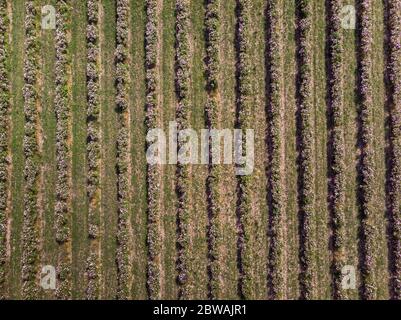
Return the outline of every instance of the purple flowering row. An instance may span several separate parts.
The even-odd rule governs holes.
[[[250,55],[250,51],[252,38],[251,28],[252,24],[251,20],[252,4],[252,0],[239,0],[237,3],[237,30],[236,34],[237,54],[237,122],[239,128],[244,129],[251,128],[251,116],[253,108],[252,103],[252,63]],[[251,251],[252,249],[249,243],[249,238],[252,232],[251,228],[252,224],[251,219],[251,198],[250,194],[252,186],[250,176],[238,176],[237,180],[238,186],[238,223],[239,227],[238,238],[239,263],[240,283],[240,295],[244,298],[251,298],[253,290],[252,286],[251,275],[252,256]]]
[[[298,44],[297,50],[298,62],[298,81],[297,85],[298,105],[298,119],[297,123],[298,137],[298,167],[299,173],[298,182],[299,186],[300,244],[299,260],[300,264],[300,299],[311,299],[314,292],[314,276],[313,255],[314,251],[313,228],[313,218],[315,214],[315,190],[314,153],[313,114],[314,110],[313,99],[312,49],[311,45],[313,40],[312,23],[313,1],[309,0],[296,0],[298,13],[297,22]]]
[[[388,27],[388,40],[389,54],[387,66],[390,90],[389,103],[389,111],[390,115],[389,128],[390,146],[389,150],[390,165],[389,170],[388,187],[390,226],[390,246],[389,250],[391,259],[390,264],[390,282],[391,288],[390,293],[392,299],[401,299],[401,0],[392,0],[388,2],[388,17],[387,21]]]
[[[342,269],[344,265],[344,257],[345,215],[344,211],[345,197],[345,171],[344,164],[345,152],[344,147],[345,143],[344,138],[344,122],[343,81],[343,66],[342,55],[343,39],[341,23],[341,16],[342,0],[330,0],[328,4],[328,40],[328,109],[329,119],[328,123],[329,137],[328,150],[329,148],[329,169],[330,173],[328,189],[329,189],[329,207],[331,218],[332,239],[331,237],[332,259],[331,271],[332,275],[332,295],[334,299],[345,299],[345,293],[341,286],[342,276]]]
[[[280,0],[269,0],[266,11],[268,28],[267,33],[267,55],[266,57],[268,78],[267,83],[267,100],[268,142],[269,157],[268,155],[268,187],[269,223],[268,236],[269,236],[268,267],[268,294],[270,299],[282,299],[284,292],[282,271],[284,267],[283,262],[283,225],[285,222],[283,218],[284,205],[283,202],[283,178],[282,165],[283,147],[282,134],[283,122],[282,124],[283,110],[282,98],[283,90],[282,63],[282,35],[283,31],[281,17],[282,12]]]
[[[87,194],[89,203],[88,222],[88,234],[90,241],[89,255],[87,259],[86,272],[87,282],[86,295],[87,299],[95,299],[99,298],[100,283],[99,266],[100,255],[99,244],[100,211],[99,207],[100,193],[100,163],[101,159],[100,144],[100,123],[99,86],[99,29],[98,25],[99,21],[99,0],[87,0],[87,27],[86,32],[87,54],[87,68],[86,72],[87,84],[87,173]]]
[[[371,55],[372,55],[373,32],[372,11],[372,0],[361,0],[358,4],[357,16],[358,20],[358,86],[359,121],[360,123],[359,138],[359,145],[361,152],[359,160],[358,172],[359,178],[359,197],[360,227],[360,250],[361,262],[360,266],[361,274],[361,298],[366,299],[374,299],[375,295],[374,266],[374,251],[375,229],[372,222],[372,210],[375,204],[373,203],[374,181],[374,159],[373,118],[372,65]]]
[[[130,225],[129,220],[130,186],[130,132],[129,128],[130,120],[130,115],[128,107],[128,102],[127,83],[129,79],[128,68],[128,56],[129,4],[129,0],[116,0],[117,17],[116,26],[116,47],[115,56],[116,78],[115,84],[116,88],[116,105],[119,112],[119,125],[117,141],[117,177],[118,199],[118,219],[117,242],[117,262],[118,278],[117,299],[128,299],[130,295],[130,276],[129,241],[129,233]]]
[[[68,60],[68,43],[66,26],[69,18],[69,12],[68,1],[62,0],[57,1],[55,48],[56,53],[55,70],[55,96],[54,105],[56,117],[56,155],[57,169],[56,192],[55,219],[56,240],[59,245],[59,254],[57,270],[58,278],[58,284],[56,292],[56,296],[60,299],[66,299],[71,298],[71,260],[70,247],[71,240],[70,236],[71,230],[71,150],[71,121],[70,94],[68,86],[69,69]]]
[[[24,141],[23,146],[25,159],[24,176],[25,185],[24,188],[24,206],[22,236],[22,295],[24,299],[34,299],[38,297],[38,287],[36,282],[39,270],[38,266],[39,262],[39,232],[38,228],[39,202],[40,159],[39,134],[39,126],[38,93],[39,49],[39,28],[38,19],[40,12],[38,1],[33,0],[25,1],[25,44],[24,48],[25,52],[24,63],[24,86],[23,90],[25,123],[24,130]]]
[[[9,145],[10,113],[10,86],[7,65],[7,60],[9,56],[8,51],[8,39],[7,35],[9,31],[9,20],[7,14],[7,0],[0,0],[0,300],[5,299],[5,282],[6,274],[5,267],[7,256],[6,244],[7,230],[7,207],[10,177],[9,172],[10,163],[9,162]]]
[[[220,59],[219,55],[220,29],[220,0],[208,0],[206,4],[205,24],[206,44],[206,76],[208,97],[205,109],[206,125],[209,129],[216,128],[218,124],[219,102],[217,95]],[[221,287],[220,280],[220,276],[221,272],[220,267],[221,264],[219,250],[221,240],[220,237],[221,233],[219,199],[219,169],[211,163],[208,168],[208,175],[206,185],[206,190],[208,214],[209,219],[207,232],[208,242],[208,251],[209,297],[212,299],[219,299]],[[209,148],[209,159],[213,158],[212,145]]]
[[[176,0],[176,24],[175,28],[176,44],[176,54],[175,77],[176,88],[178,104],[176,111],[176,118],[179,131],[188,127],[189,119],[190,104],[191,104],[189,91],[190,85],[190,43],[189,39],[190,31],[190,0]],[[188,266],[189,262],[189,254],[190,250],[189,245],[189,202],[188,195],[189,169],[187,164],[178,163],[176,174],[176,191],[178,199],[177,214],[177,244],[178,252],[176,265],[178,274],[177,278],[177,282],[179,286],[179,299],[187,299],[190,295]],[[181,148],[183,141],[178,141],[178,148]]]
[[[147,212],[147,241],[148,249],[147,282],[148,295],[150,299],[160,299],[160,275],[161,243],[159,225],[161,217],[160,216],[159,200],[160,190],[160,171],[157,165],[153,164],[148,164],[147,171],[147,200],[148,205]],[[157,72],[158,67],[157,63],[159,36],[159,23],[158,0],[146,0],[146,14],[147,18],[145,34],[145,57],[146,61],[145,65],[146,73],[146,122],[147,130],[151,130],[158,127],[157,118],[158,108],[157,91],[157,82],[159,78]]]

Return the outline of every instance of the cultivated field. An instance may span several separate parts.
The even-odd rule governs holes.
[[[0,298],[9,299],[401,299],[401,0],[9,0],[0,0]],[[179,130],[192,129],[200,135],[201,129],[254,129],[254,168],[250,175],[238,175],[236,164],[219,164],[213,161],[221,156],[211,145],[199,152],[211,161],[203,164],[171,163],[172,149],[168,140],[167,164],[150,163],[145,155],[152,143],[146,136],[156,128],[168,133],[173,120]],[[55,287],[49,279],[53,266],[56,272]],[[352,9],[356,10],[356,26],[352,26]],[[178,149],[185,147],[187,141],[177,140]]]

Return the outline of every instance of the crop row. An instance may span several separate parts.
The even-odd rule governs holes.
[[[360,255],[361,259],[360,263],[361,279],[361,298],[366,299],[373,299],[375,294],[375,289],[373,269],[374,257],[373,249],[374,239],[374,228],[372,222],[372,210],[374,206],[373,199],[374,188],[373,184],[374,180],[374,152],[373,125],[372,123],[373,119],[372,62],[371,58],[372,54],[373,33],[372,14],[372,0],[361,0],[358,4],[358,86],[359,121],[360,123],[359,130],[359,146],[361,150],[358,169],[359,183],[359,201],[360,227]]]
[[[237,3],[237,22],[236,33],[237,55],[237,127],[241,129],[250,128],[250,123],[252,107],[252,67],[250,53],[250,48],[252,37],[250,29],[251,25],[250,17],[252,0],[239,0]],[[238,176],[237,180],[238,206],[237,211],[239,230],[238,241],[240,284],[239,288],[240,294],[243,298],[250,298],[253,291],[251,280],[251,263],[252,265],[251,252],[252,249],[249,243],[251,232],[251,199],[250,195],[251,185],[250,176]]]
[[[389,134],[390,141],[389,162],[388,190],[390,225],[390,265],[391,275],[390,288],[391,299],[401,299],[401,99],[401,0],[387,1],[388,9],[388,40],[389,54],[387,67],[389,83],[389,107],[390,119],[389,123],[390,127]]]
[[[205,109],[206,126],[210,130],[216,127],[218,123],[219,100],[217,96],[219,68],[220,61],[219,54],[220,30],[220,18],[219,14],[220,6],[220,0],[208,0],[206,6],[205,24],[206,44],[206,75],[208,98]],[[208,229],[208,252],[209,298],[214,299],[219,298],[220,292],[220,268],[221,262],[219,258],[219,252],[221,228],[219,221],[220,212],[218,203],[219,201],[219,171],[216,165],[212,165],[213,154],[212,145],[209,145],[209,161],[208,174],[206,186],[209,222]]]
[[[95,299],[99,297],[99,273],[98,266],[100,258],[99,240],[100,214],[99,204],[101,195],[100,188],[100,162],[101,158],[100,147],[100,112],[99,97],[98,93],[99,89],[99,30],[98,26],[99,20],[99,0],[87,0],[87,28],[86,32],[87,48],[87,68],[86,72],[87,80],[87,161],[88,165],[87,170],[87,194],[89,203],[88,224],[88,233],[90,241],[90,250],[87,262],[87,287],[86,294],[88,299]]]
[[[117,173],[118,195],[118,206],[117,257],[118,279],[117,297],[120,299],[129,299],[130,272],[129,247],[129,232],[130,174],[130,129],[129,131],[130,117],[127,96],[127,82],[129,78],[128,69],[128,33],[129,27],[128,23],[129,15],[129,0],[117,0],[116,5],[117,14],[116,33],[116,49],[115,56],[116,78],[116,104],[119,115],[119,125],[117,145]]]
[[[190,35],[189,22],[190,4],[189,0],[176,0],[176,24],[175,28],[176,40],[176,59],[175,72],[176,76],[175,80],[178,103],[176,115],[178,130],[183,130],[187,128],[189,123],[190,97],[189,91],[190,81],[190,48],[189,33]],[[179,299],[185,299],[189,298],[188,266],[189,260],[189,234],[188,230],[189,224],[189,202],[188,197],[189,169],[187,165],[178,160],[176,175],[176,191],[178,199],[177,214],[177,246],[178,250],[177,263],[177,271],[178,273],[177,280],[179,287]],[[177,144],[179,149],[183,146],[183,141],[179,140]]]
[[[5,281],[6,277],[5,266],[7,256],[6,249],[7,225],[7,208],[8,196],[9,174],[9,144],[10,110],[10,94],[9,96],[10,87],[7,64],[8,52],[8,41],[9,21],[7,13],[7,4],[6,0],[0,0],[0,300],[5,298]]]
[[[147,271],[147,283],[148,295],[150,299],[156,299],[160,298],[160,232],[159,228],[160,216],[160,211],[158,206],[160,173],[157,164],[148,164],[147,171],[147,200],[148,206],[147,211],[147,229],[148,260]],[[146,72],[146,127],[148,131],[158,127],[157,116],[157,87],[158,77],[157,70],[158,66],[157,62],[158,48],[158,27],[159,23],[158,12],[158,0],[146,0],[146,12],[147,18],[145,34],[145,44],[146,62],[145,66]]]
[[[269,241],[268,280],[269,298],[274,299],[278,299],[283,298],[283,276],[281,271],[283,268],[283,227],[284,220],[283,215],[284,211],[283,196],[283,183],[282,179],[283,175],[281,168],[283,151],[282,130],[282,88],[283,83],[282,74],[282,32],[280,0],[269,0],[266,11],[267,13],[267,54],[266,58],[267,66],[267,98],[268,142],[269,157],[268,162],[268,200],[270,213],[269,216]]]
[[[329,204],[331,219],[332,237],[331,241],[332,255],[332,262],[331,266],[332,278],[332,295],[334,299],[344,299],[345,293],[341,286],[342,275],[341,273],[344,263],[344,236],[345,232],[344,228],[345,215],[344,211],[345,195],[345,181],[344,159],[345,155],[344,144],[344,124],[343,120],[344,116],[343,93],[343,79],[342,54],[343,38],[341,24],[341,16],[342,0],[330,0],[328,4],[328,84],[328,109],[329,119],[328,123],[329,137],[328,149],[329,151]]]
[[[24,176],[25,187],[24,188],[24,205],[22,239],[22,294],[25,299],[33,299],[38,297],[38,288],[37,284],[38,274],[39,252],[39,234],[38,225],[39,207],[38,198],[39,188],[40,166],[39,129],[38,91],[37,87],[38,83],[39,55],[39,21],[38,1],[25,1],[25,33],[24,86],[23,90],[25,123],[24,138],[23,146],[25,159]]]
[[[70,236],[71,210],[71,135],[71,117],[69,87],[68,89],[69,66],[67,29],[69,17],[69,10],[68,3],[64,0],[57,1],[55,49],[56,49],[55,74],[55,98],[54,102],[55,106],[56,122],[56,154],[57,170],[56,193],[55,220],[56,240],[59,245],[59,255],[57,272],[58,274],[58,284],[56,294],[59,299],[67,299],[71,297],[71,258],[69,249],[71,240]]]
[[[297,123],[298,139],[298,151],[299,149],[298,162],[299,212],[300,228],[299,232],[300,242],[300,250],[299,254],[300,266],[300,299],[311,299],[313,294],[313,256],[314,252],[313,229],[313,223],[315,196],[314,182],[315,182],[314,172],[313,123],[313,78],[312,66],[313,64],[311,42],[312,44],[312,1],[308,0],[297,0],[297,34],[298,42],[297,47],[298,69],[297,89],[298,111]]]

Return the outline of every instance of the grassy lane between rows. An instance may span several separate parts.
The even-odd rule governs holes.
[[[133,242],[132,265],[132,272],[133,278],[131,286],[131,294],[134,299],[145,299],[148,297],[146,289],[146,263],[147,259],[146,236],[146,171],[145,144],[145,138],[146,134],[144,125],[145,113],[145,73],[144,46],[145,24],[145,0],[131,0],[131,58],[132,64],[130,70],[131,75],[130,92],[131,120],[131,156],[132,176],[131,185],[132,201],[131,218]]]
[[[24,124],[23,101],[22,91],[24,82],[23,75],[24,31],[22,27],[25,17],[25,1],[12,2],[12,34],[10,55],[11,59],[11,69],[15,71],[11,73],[10,77],[12,97],[11,101],[12,137],[11,149],[12,159],[12,172],[11,176],[12,182],[12,191],[11,238],[11,250],[10,255],[11,257],[9,279],[10,289],[10,298],[15,299],[21,298],[21,258],[22,254],[21,245],[21,237],[23,213],[23,194],[21,191],[23,184],[23,170],[24,166],[23,145]]]
[[[54,83],[55,75],[54,71],[55,61],[55,29],[42,30],[41,39],[41,45],[43,49],[41,52],[41,61],[42,63],[40,71],[42,78],[41,88],[39,93],[42,100],[42,110],[41,119],[43,131],[43,171],[45,179],[43,180],[42,191],[43,195],[42,202],[43,209],[42,230],[42,238],[43,236],[41,264],[48,265],[57,266],[57,246],[54,229],[55,223],[54,215],[55,201],[55,189],[57,173],[56,164],[56,123],[54,105],[55,86]],[[51,290],[43,291],[44,297],[48,299],[54,297],[54,292]],[[42,6],[48,4],[54,6],[56,1],[41,1]]]
[[[236,244],[237,238],[236,215],[236,179],[233,165],[219,165],[221,179],[218,186],[221,196],[219,206],[220,206],[222,230],[221,239],[221,261],[223,261],[221,268],[221,279],[222,283],[221,294],[228,299],[238,299],[238,285],[239,277],[237,269],[237,248]],[[221,1],[220,15],[222,36],[220,44],[220,61],[224,62],[224,66],[221,70],[220,77],[221,107],[219,114],[219,123],[217,127],[220,129],[232,129],[235,124],[235,66],[236,62],[235,47],[235,1]]]
[[[190,221],[191,253],[190,264],[192,288],[191,298],[196,299],[206,299],[208,291],[207,286],[208,281],[207,268],[207,233],[206,235],[208,217],[206,199],[206,189],[207,165],[192,165],[190,198],[192,202],[190,212]],[[192,61],[191,68],[192,79],[191,86],[191,90],[192,110],[190,118],[190,127],[195,130],[200,138],[200,130],[205,128],[205,114],[206,94],[205,85],[206,87],[204,62],[205,52],[204,22],[205,10],[203,1],[192,0],[190,8],[191,12]]]
[[[164,169],[163,179],[164,191],[163,189],[164,197],[163,202],[164,211],[162,214],[164,235],[163,272],[165,277],[161,296],[165,299],[176,299],[178,295],[176,264],[177,255],[176,250],[176,218],[177,208],[176,183],[175,179],[176,165],[166,165]],[[161,57],[162,63],[160,71],[162,75],[162,92],[161,103],[163,111],[163,130],[167,131],[169,127],[169,122],[175,120],[177,103],[175,93],[175,75],[174,71],[175,61],[175,1],[163,0],[162,19],[163,28],[161,37],[162,41],[161,45],[162,51]]]
[[[101,107],[101,148],[102,152],[101,181],[102,198],[101,203],[101,216],[103,221],[101,223],[102,245],[102,258],[101,262],[102,284],[101,296],[106,299],[114,299],[116,296],[117,280],[116,255],[117,213],[117,200],[116,152],[117,130],[118,126],[117,115],[115,109],[114,53],[116,40],[116,6],[114,1],[101,0],[100,39],[101,69],[100,80],[100,91],[99,91]]]
[[[299,272],[298,255],[299,250],[298,235],[298,221],[297,214],[298,210],[297,195],[297,176],[296,159],[297,155],[296,146],[296,98],[295,94],[296,76],[296,65],[294,62],[296,58],[295,47],[295,29],[294,25],[295,19],[295,5],[284,0],[283,7],[284,5],[283,16],[284,24],[283,28],[284,32],[283,46],[284,74],[284,118],[285,126],[284,130],[285,150],[285,165],[286,169],[285,176],[285,185],[286,190],[285,199],[287,204],[286,209],[286,216],[284,234],[287,243],[286,248],[285,260],[286,268],[285,272],[287,276],[285,280],[286,296],[289,299],[297,299],[299,294],[299,287],[298,276]]]
[[[71,234],[72,242],[72,250],[73,288],[72,290],[74,299],[81,299],[85,298],[84,275],[88,250],[87,229],[88,203],[86,195],[87,174],[86,155],[86,11],[86,1],[78,0],[73,0],[71,3],[72,8],[71,39],[71,48],[72,80],[72,99],[71,103],[72,115],[72,158],[72,221],[73,221]]]

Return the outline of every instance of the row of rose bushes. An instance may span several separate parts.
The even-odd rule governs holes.
[[[87,81],[87,161],[88,165],[87,172],[87,194],[89,203],[88,224],[88,234],[90,241],[90,246],[86,269],[87,281],[86,295],[88,299],[97,299],[99,296],[99,248],[99,239],[100,215],[99,211],[100,189],[100,161],[101,157],[100,146],[100,118],[99,87],[99,29],[98,25],[99,21],[99,0],[87,0],[87,27],[86,31],[87,51],[87,69],[86,73]]]
[[[129,67],[128,58],[129,0],[116,0],[117,19],[116,24],[116,44],[115,59],[116,77],[115,81],[116,91],[116,105],[119,116],[119,125],[117,141],[117,174],[118,196],[118,212],[117,251],[118,286],[117,291],[117,298],[122,299],[128,299],[130,295],[129,291],[130,277],[129,238],[130,179],[130,144],[129,115],[127,85],[129,77],[128,71]]]
[[[268,148],[269,152],[268,165],[268,172],[269,226],[268,234],[270,240],[269,244],[268,277],[269,298],[274,299],[278,299],[283,298],[283,275],[281,270],[283,269],[283,212],[284,208],[283,199],[283,183],[282,179],[283,175],[281,168],[282,164],[283,146],[282,135],[281,131],[283,126],[282,121],[282,86],[283,82],[282,73],[282,28],[280,0],[269,0],[266,8],[267,18],[267,50],[266,63],[268,76],[267,79],[267,110],[268,132]]]
[[[56,240],[59,245],[59,255],[57,271],[58,279],[56,295],[59,299],[66,299],[71,298],[71,259],[69,245],[71,232],[70,228],[71,218],[71,150],[70,141],[72,135],[71,130],[71,119],[70,94],[68,86],[69,69],[69,64],[67,30],[69,19],[69,10],[68,3],[64,0],[57,0],[55,47],[56,54],[55,69],[55,96],[54,105],[56,117],[56,155],[57,169],[56,192],[55,220]]]
[[[313,280],[313,256],[314,252],[313,229],[313,222],[315,198],[315,192],[313,136],[313,98],[312,67],[313,65],[311,44],[313,40],[312,19],[312,15],[313,9],[311,0],[297,0],[297,35],[298,43],[297,47],[298,69],[297,97],[298,101],[298,119],[297,123],[298,131],[298,145],[299,153],[298,157],[299,175],[299,203],[300,225],[300,250],[299,254],[300,264],[300,299],[311,299],[313,294],[314,287]]]
[[[160,298],[160,265],[161,243],[159,225],[161,217],[158,203],[160,192],[159,187],[160,172],[157,164],[148,164],[147,171],[147,201],[148,205],[147,212],[147,242],[148,248],[147,285],[148,295],[151,300]],[[157,108],[158,104],[156,87],[159,80],[157,72],[158,64],[157,66],[158,44],[158,27],[159,23],[158,12],[158,0],[146,0],[146,15],[147,17],[145,35],[145,49],[146,89],[146,127],[148,131],[158,127],[157,116],[158,112]]]
[[[253,108],[252,103],[252,63],[250,53],[252,37],[251,28],[252,23],[250,19],[252,8],[252,0],[239,0],[237,3],[237,29],[236,33],[237,65],[237,127],[243,129],[252,128],[251,120],[251,116]],[[251,191],[252,185],[250,176],[238,176],[238,209],[238,215],[239,231],[238,240],[240,279],[240,295],[244,298],[251,298],[253,290],[251,280],[251,274],[252,258],[250,241],[252,221],[251,214]]]
[[[190,32],[190,0],[176,0],[176,24],[175,28],[176,42],[176,50],[175,81],[178,104],[176,112],[176,118],[178,130],[186,129],[189,125],[189,112],[191,107],[190,94],[190,42],[189,38]],[[188,196],[189,170],[188,165],[178,161],[176,173],[176,191],[178,199],[177,214],[177,243],[178,253],[176,266],[178,274],[177,278],[177,282],[179,286],[179,299],[186,299],[189,295],[188,268],[190,252],[189,243],[189,201]],[[178,148],[181,148],[182,142],[178,140]]]
[[[208,98],[205,110],[206,125],[209,130],[217,127],[218,123],[219,102],[217,96],[220,58],[219,55],[219,46],[221,38],[220,33],[220,0],[208,0],[206,4],[205,24],[206,46],[206,86],[208,93]],[[221,296],[220,292],[221,288],[220,281],[221,267],[221,263],[219,255],[220,237],[221,232],[219,202],[219,171],[216,165],[212,164],[213,153],[212,150],[212,144],[209,147],[209,164],[207,182],[206,181],[209,223],[208,228],[208,249],[209,297],[212,299],[217,299]]]
[[[5,298],[5,280],[6,276],[5,269],[6,258],[7,210],[8,195],[9,175],[9,138],[10,116],[10,87],[8,70],[7,65],[7,60],[9,56],[8,49],[8,43],[9,21],[7,13],[7,0],[0,0],[0,300]]]
[[[329,186],[329,206],[331,218],[332,237],[331,241],[332,251],[332,295],[334,299],[344,299],[345,293],[341,286],[342,278],[341,270],[344,264],[344,255],[345,215],[344,211],[345,197],[345,174],[344,165],[345,151],[344,130],[343,79],[343,60],[342,56],[343,52],[343,37],[341,23],[341,18],[342,0],[330,0],[328,3],[328,54],[328,104],[329,120],[328,124],[329,136],[329,167],[330,171]]]
[[[37,278],[38,280],[39,248],[39,237],[38,222],[39,206],[38,202],[40,167],[39,129],[38,90],[39,52],[39,21],[40,11],[38,1],[33,0],[25,1],[25,42],[24,49],[25,53],[24,64],[24,86],[23,90],[25,123],[24,132],[24,141],[23,145],[25,161],[24,174],[25,187],[24,190],[24,205],[22,239],[22,294],[25,299],[33,299],[37,297],[38,293]]]
[[[361,222],[360,229],[360,244],[361,262],[360,266],[361,276],[361,298],[366,299],[373,299],[375,295],[374,270],[374,227],[372,224],[372,210],[375,205],[373,202],[374,184],[374,157],[373,118],[373,107],[372,60],[373,26],[372,16],[373,2],[370,0],[361,0],[358,4],[358,14],[357,18],[358,24],[358,88],[359,120],[360,124],[359,135],[359,140],[361,152],[358,171],[359,179],[359,209]]]
[[[394,299],[401,299],[401,195],[401,97],[401,0],[388,1],[388,39],[389,55],[387,69],[389,74],[390,94],[389,98],[390,126],[389,134],[390,140],[390,162],[388,186],[389,190],[390,234],[390,252],[391,260],[390,264],[391,274],[391,297]]]

